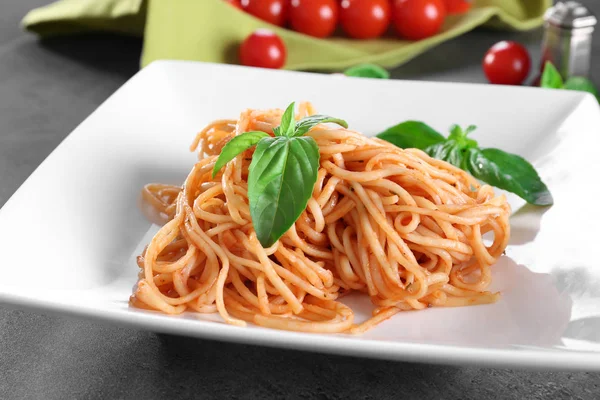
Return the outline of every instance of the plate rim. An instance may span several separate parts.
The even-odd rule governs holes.
[[[159,333],[214,340],[222,342],[245,344],[292,350],[402,362],[415,362],[448,365],[468,365],[485,367],[539,370],[572,371],[600,371],[600,352],[556,349],[502,349],[407,342],[399,342],[355,339],[350,335],[341,339],[339,335],[311,334],[258,327],[251,329],[229,325],[223,322],[177,318],[154,311],[140,310],[105,310],[84,306],[75,307],[52,301],[40,301],[40,299],[0,292],[0,303],[11,307],[60,316],[81,319],[105,324],[138,329]],[[170,323],[164,323],[169,319],[173,319]]]

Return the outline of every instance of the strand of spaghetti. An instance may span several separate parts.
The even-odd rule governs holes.
[[[308,267],[305,262],[298,257],[298,254],[293,253],[285,248],[286,247],[281,246],[275,254],[275,255],[279,261],[283,262],[283,258],[289,263],[293,265],[295,269],[299,271],[308,281],[311,284],[317,288],[323,290],[325,286],[320,278],[317,273]]]
[[[352,324],[354,316],[350,308],[341,303],[336,302],[336,318],[326,322],[321,322],[303,321],[295,319],[284,318],[277,316],[271,316],[269,317],[258,314],[254,314],[254,322],[258,325],[276,329],[289,330],[303,332],[316,332],[329,333],[342,332],[350,328]]]
[[[223,119],[225,120],[218,120],[214,121],[208,125],[197,134],[194,139],[190,146],[190,151],[194,152],[197,148],[200,141],[201,140],[203,139],[205,134],[210,130],[217,126],[222,125],[232,124],[235,125],[237,121],[235,120],[229,120]]]
[[[253,248],[255,254],[258,258],[264,268],[264,272],[266,276],[279,292],[282,297],[284,298],[296,315],[302,310],[302,305],[287,286],[286,286],[281,278],[275,271],[270,260],[262,247],[256,238],[254,232],[248,239],[248,241]]]
[[[382,322],[390,318],[394,315],[401,311],[399,308],[393,307],[386,307],[385,311],[382,311],[370,318],[366,321],[358,325],[352,326],[349,332],[353,334],[361,334],[372,328]]]
[[[298,249],[296,249],[295,252],[300,259],[311,269],[316,273],[323,283],[325,287],[331,287],[333,284],[333,275],[331,271],[326,269],[321,264],[324,262],[316,262],[307,257]]]
[[[400,250],[405,259],[401,261],[404,267],[410,270],[415,274],[423,274],[419,267],[414,256],[401,237],[376,210],[376,208],[367,196],[362,186],[358,183],[352,181],[352,187],[360,199],[357,203],[358,206],[361,202],[380,227],[385,231],[388,236]],[[395,278],[394,274],[388,275],[391,279]],[[376,243],[373,244],[378,247]],[[365,228],[366,225],[362,227]]]
[[[220,315],[224,320],[233,325],[240,326],[245,326],[245,322],[231,317],[229,315],[224,304],[223,297],[223,290],[229,269],[229,260],[224,253],[222,248],[209,237],[205,233],[199,225],[191,208],[189,205],[182,205],[183,211],[185,213],[186,221],[190,222],[192,229],[205,244],[205,252],[209,248],[214,252],[221,262],[221,268],[218,274],[216,285],[216,305]],[[184,187],[184,195],[188,189],[187,184]]]

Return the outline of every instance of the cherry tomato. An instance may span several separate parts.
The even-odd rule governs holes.
[[[410,40],[420,40],[434,35],[439,32],[444,22],[446,15],[445,3],[441,0],[395,0],[393,8],[393,19],[396,30],[400,36]]]
[[[247,37],[241,45],[239,51],[239,55],[242,65],[248,66],[277,69],[282,67],[285,63],[286,57],[286,50],[285,45],[281,38],[273,32],[267,29],[258,29]]]
[[[241,0],[242,9],[252,15],[269,23],[280,26],[285,25],[287,16],[286,13],[286,0]]]
[[[340,21],[343,29],[349,37],[360,39],[367,39],[379,37],[385,32],[390,22],[390,5],[389,0],[342,0],[340,6]]]
[[[488,80],[492,83],[496,84],[519,85],[526,79],[529,73],[531,64],[529,54],[525,47],[518,43],[510,41],[501,41],[492,46],[487,52],[483,60],[483,70]]]
[[[472,4],[472,1],[466,0],[444,0],[445,7],[448,14],[460,14],[468,12],[471,8]]]
[[[290,0],[289,16],[291,27],[297,31],[314,37],[323,38],[330,36],[336,28],[338,13],[338,5],[336,0]]]
[[[240,0],[225,0],[227,3],[241,10],[243,10]]]

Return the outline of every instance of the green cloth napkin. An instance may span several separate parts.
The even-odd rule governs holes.
[[[99,31],[106,31],[134,35],[144,35],[142,67],[157,59],[174,59],[226,63],[237,63],[237,48],[243,39],[257,28],[268,27],[277,32],[286,43],[289,52],[285,69],[320,70],[340,70],[359,63],[370,62],[386,67],[395,67],[442,42],[464,33],[482,24],[500,29],[526,30],[541,26],[544,11],[552,4],[552,0],[476,0],[474,8],[467,14],[448,17],[442,31],[436,36],[416,42],[401,40],[392,36],[373,40],[362,41],[338,37],[327,39],[317,39],[268,24],[234,8],[221,0],[62,0],[43,7],[32,10],[25,17],[22,23],[25,28],[42,36]]]

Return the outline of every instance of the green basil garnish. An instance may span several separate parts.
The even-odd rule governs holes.
[[[355,66],[349,68],[344,71],[344,75],[352,77],[374,78],[377,79],[389,79],[390,75],[388,71],[383,68],[379,66],[374,64],[365,63],[363,64],[359,64]]]
[[[537,205],[549,205],[553,204],[553,198],[545,184],[543,183],[534,167],[522,157],[493,148],[483,149],[473,148],[469,149],[468,164],[469,172],[475,177],[491,185],[508,191],[516,194],[525,200],[529,203]]]
[[[444,160],[457,167],[464,169],[466,158],[466,153],[468,149],[477,147],[478,143],[474,140],[466,137],[472,131],[477,128],[472,125],[464,130],[458,125],[453,125],[450,129],[450,134],[447,139],[443,139],[443,142],[437,143],[433,145],[429,146],[424,149],[431,157]]]
[[[561,75],[554,65],[550,61],[546,61],[542,75],[540,86],[544,88],[550,88],[559,89],[563,88],[563,79]]]
[[[573,76],[568,78],[566,82],[564,82],[562,76],[553,64],[548,60],[545,65],[541,80],[540,86],[544,88],[562,89],[579,91],[591,93],[600,103],[600,95],[597,88],[591,80],[587,78],[579,76]]]
[[[304,118],[296,123],[295,132],[295,136],[301,136],[305,134],[316,125],[324,123],[335,123],[345,128],[348,128],[347,122],[343,120],[323,115],[315,115]]]
[[[439,133],[432,128],[422,122],[414,121],[407,121],[389,128],[376,136],[379,138],[387,141],[401,148],[418,148],[423,150],[428,147],[437,143],[444,142],[446,139]]]
[[[262,138],[269,137],[267,133],[259,131],[250,131],[238,136],[233,137],[222,149],[218,159],[214,166],[212,175],[213,179],[217,175],[218,171],[230,161],[234,159],[237,155],[257,144]]]
[[[307,117],[296,122],[294,115],[294,103],[290,103],[282,116],[280,125],[274,128],[274,138],[263,132],[251,131],[232,138],[223,148],[213,168],[213,178],[222,167],[242,152],[256,145],[249,169],[248,182],[248,197],[253,225],[258,239],[263,247],[270,247],[294,224],[306,207],[312,193],[319,169],[319,151],[317,143],[312,137],[302,136],[315,126],[322,123],[331,122],[347,127],[347,122],[336,118],[319,115]]]
[[[584,77],[575,76],[568,78],[564,85],[564,89],[569,90],[581,91],[590,93],[594,95],[598,99],[599,95],[598,91],[596,87],[591,80]]]
[[[291,103],[286,109],[281,117],[281,121],[280,126],[274,128],[274,132],[275,136],[283,136],[290,137],[294,136],[295,126],[295,117],[294,113],[295,103]]]
[[[438,159],[445,160],[450,163],[456,166],[460,167],[460,151],[458,150],[458,146],[456,142],[452,140],[441,142],[426,148],[426,152],[432,157]]]
[[[472,125],[464,130],[457,125],[453,125],[450,129],[450,134],[447,139],[442,136],[432,128],[421,122],[413,121],[407,121],[389,129],[376,136],[403,148],[417,148],[423,150],[431,157],[443,160],[470,173],[475,177],[493,186],[516,194],[531,204],[540,205],[549,205],[553,203],[552,197],[547,187],[542,181],[532,165],[523,158],[497,149],[480,149],[477,142],[467,136],[477,128]]]
[[[305,136],[292,138],[284,137],[268,138],[260,141],[257,146],[250,165],[248,181],[248,195],[251,214],[255,231],[259,240],[264,247],[268,247],[277,241],[295,222],[306,207],[316,181],[319,165],[319,151],[317,143],[313,138]]]

